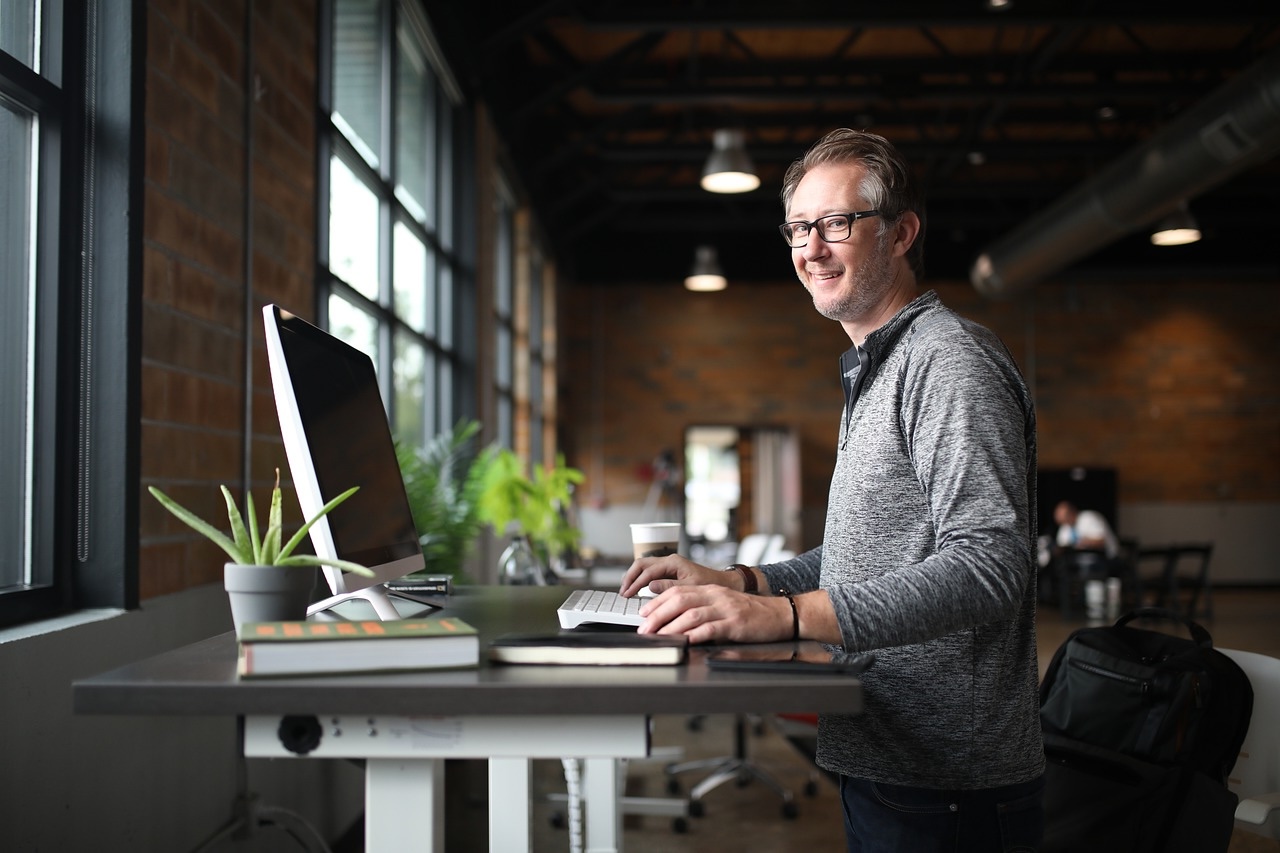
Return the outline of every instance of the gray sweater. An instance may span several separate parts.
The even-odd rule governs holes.
[[[879,782],[934,788],[985,788],[1027,781],[1042,773],[1044,765],[1038,712],[1035,622],[1036,447],[1033,405],[1015,362],[995,334],[945,308],[933,291],[916,299],[866,339],[860,389],[843,413],[822,547],[762,569],[774,591],[827,590],[839,625],[845,651],[875,650],[876,663],[863,677],[864,711],[857,715],[824,715],[820,718],[818,763],[834,772]]]

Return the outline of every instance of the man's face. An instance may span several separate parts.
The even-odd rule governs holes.
[[[857,321],[878,305],[893,285],[890,230],[882,240],[875,237],[880,224],[875,218],[854,221],[848,240],[829,244],[813,229],[805,246],[791,249],[793,263],[799,279],[812,296],[816,310],[825,317],[839,321]],[[824,216],[866,210],[869,206],[856,192],[865,169],[855,164],[828,163],[808,171],[797,186],[786,216],[787,221],[812,221]]]

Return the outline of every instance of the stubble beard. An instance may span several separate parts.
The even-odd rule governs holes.
[[[825,304],[819,304],[817,293],[810,289],[815,308],[821,316],[839,322],[856,321],[880,304],[893,285],[893,276],[891,270],[891,259],[885,245],[887,234],[877,238],[874,251],[865,256],[855,268],[846,288]]]

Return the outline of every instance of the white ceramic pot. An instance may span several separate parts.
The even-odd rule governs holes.
[[[315,586],[316,572],[312,567],[242,565],[228,562],[224,568],[224,586],[227,592],[234,626],[247,622],[305,619]]]

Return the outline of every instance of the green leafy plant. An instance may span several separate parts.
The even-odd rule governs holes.
[[[277,468],[275,485],[272,492],[266,531],[261,535],[251,493],[246,495],[247,527],[230,491],[225,485],[220,487],[225,500],[232,533],[230,537],[179,504],[154,486],[148,488],[153,497],[175,516],[224,550],[234,563],[242,565],[282,566],[330,566],[370,578],[374,574],[367,568],[354,562],[324,558],[309,554],[293,554],[294,549],[301,543],[315,523],[354,494],[360,487],[353,487],[329,501],[282,546],[282,498]]]
[[[573,486],[583,482],[584,476],[580,470],[567,466],[562,454],[558,454],[554,466],[535,467],[531,476],[526,473],[524,462],[513,452],[506,448],[495,452],[487,468],[483,491],[480,498],[480,516],[498,532],[504,532],[514,526],[528,538],[543,560],[577,547],[582,533],[569,522],[564,512],[571,501]]]
[[[398,442],[396,452],[416,529],[420,537],[427,572],[461,576],[463,563],[473,548],[485,523],[480,514],[479,500],[495,452],[491,447],[475,453],[472,445],[481,425],[475,421],[462,419],[448,432],[442,432],[420,449]]]

